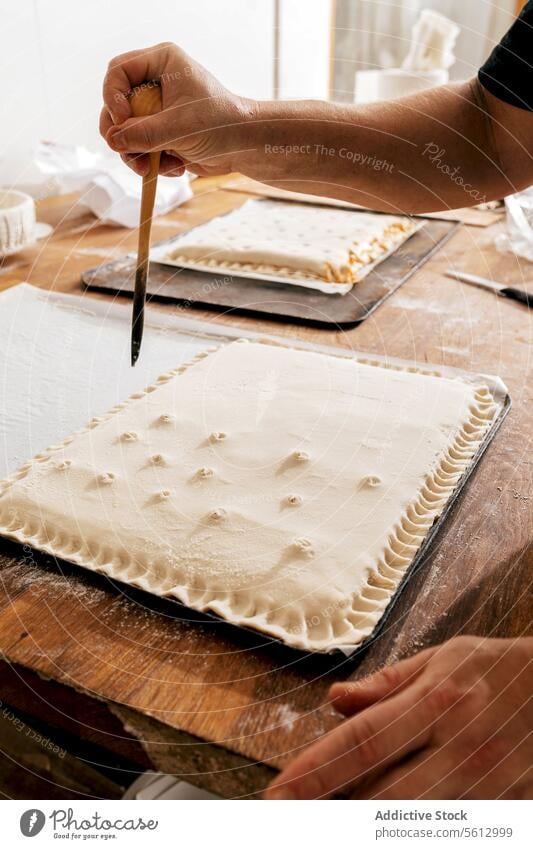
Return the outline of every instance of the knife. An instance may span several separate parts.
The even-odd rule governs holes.
[[[524,304],[533,309],[533,293],[529,293],[525,290],[497,283],[474,274],[449,269],[445,272],[447,276],[458,280],[493,292],[499,296],[514,300]]]

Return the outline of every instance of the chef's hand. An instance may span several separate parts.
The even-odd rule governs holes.
[[[237,97],[222,86],[209,72],[173,43],[163,43],[150,48],[134,51],[117,56],[109,64],[103,87],[104,106],[100,118],[100,132],[112,149],[120,153],[124,161],[139,174],[145,174],[149,167],[147,151],[162,150],[160,174],[179,176],[186,168],[201,176],[225,174],[231,171],[233,158],[239,147],[239,128],[253,107],[252,101]],[[160,80],[162,92],[162,112],[145,118],[132,118],[127,93],[135,86],[152,79]]]
[[[327,798],[339,792],[360,799],[452,799],[533,798],[533,638],[507,639],[483,639],[475,637],[459,637],[389,667],[359,682],[332,685],[330,695],[335,707],[349,719],[304,751],[277,777],[265,794],[268,799],[304,799]]]

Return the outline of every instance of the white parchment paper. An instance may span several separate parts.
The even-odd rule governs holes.
[[[141,357],[134,369],[130,365],[131,304],[100,301],[84,296],[74,296],[46,292],[25,283],[0,293],[0,480],[37,453],[67,437],[72,432],[86,425],[92,417],[103,413],[135,391],[143,389],[161,374],[187,360],[210,344],[209,336],[195,336],[179,330],[176,312],[161,315],[147,308]]]

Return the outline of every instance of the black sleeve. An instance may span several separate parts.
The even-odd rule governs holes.
[[[533,0],[529,0],[517,19],[479,71],[478,78],[483,87],[496,97],[512,105],[533,112]]]

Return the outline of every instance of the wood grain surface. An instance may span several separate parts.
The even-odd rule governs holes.
[[[100,759],[120,769],[143,770],[150,767],[188,777],[194,783],[230,797],[259,793],[272,773],[302,747],[341,721],[324,699],[331,681],[357,677],[460,633],[510,637],[532,632],[532,598],[531,581],[533,522],[532,381],[533,322],[531,313],[523,306],[444,277],[449,265],[532,290],[530,265],[496,251],[493,244],[501,224],[485,228],[462,227],[438,253],[359,327],[347,332],[297,327],[191,310],[191,317],[304,338],[315,342],[499,375],[507,383],[514,407],[466,487],[432,549],[399,600],[383,634],[363,655],[351,660],[305,657],[257,637],[44,556],[27,552],[7,541],[0,542],[0,653],[2,657],[0,699],[43,722],[56,733],[92,747]],[[136,232],[103,226],[79,210],[73,196],[40,203],[39,219],[52,221],[57,229],[50,239],[0,264],[0,290],[22,281],[64,292],[80,292],[80,272],[135,248]],[[154,239],[162,239],[242,203],[242,195],[220,189],[221,180],[196,180],[195,198],[172,214],[154,220]],[[148,309],[166,309],[158,303]]]

